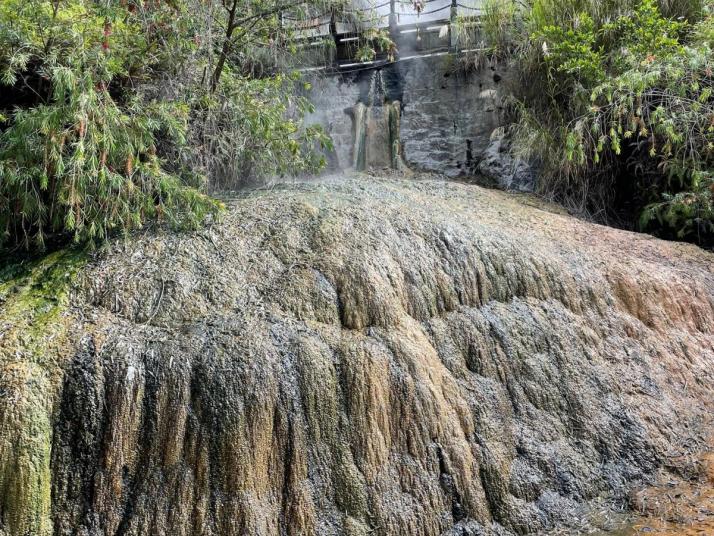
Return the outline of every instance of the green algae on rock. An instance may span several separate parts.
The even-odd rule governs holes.
[[[648,481],[658,470],[681,471],[669,455],[678,443],[701,434],[714,402],[714,258],[703,250],[586,223],[530,205],[528,199],[423,177],[411,181],[360,176],[281,186],[232,201],[223,224],[191,234],[139,237],[130,243],[117,243],[104,258],[77,270],[69,301],[50,323],[59,335],[43,340],[41,357],[22,354],[11,361],[23,368],[27,411],[0,431],[5,460],[26,460],[27,444],[37,445],[38,470],[21,483],[0,485],[0,530],[11,536],[36,529],[56,534],[191,535],[275,534],[356,535],[528,534],[565,526],[578,530],[590,507],[605,497],[625,502],[632,485]],[[6,300],[0,312],[4,323],[25,315]],[[27,345],[16,335],[0,341],[7,355]],[[20,522],[6,505],[23,503]],[[18,492],[31,482],[42,482],[30,493]],[[0,416],[8,412],[7,398],[0,398]]]
[[[6,267],[0,275],[0,305],[2,312],[0,319],[0,534],[15,535],[31,534],[40,536],[52,533],[51,510],[51,456],[54,398],[63,373],[64,359],[71,355],[73,344],[67,339],[70,321],[67,311],[71,283],[84,262],[84,256],[74,252],[62,252],[53,254],[24,266],[17,265]]]

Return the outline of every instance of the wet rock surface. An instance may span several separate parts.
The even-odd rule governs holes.
[[[532,192],[536,191],[537,185],[537,170],[531,165],[518,157],[513,155],[511,149],[511,142],[504,127],[499,127],[492,132],[490,139],[490,143],[477,166],[476,170],[485,185],[502,189],[509,191]]]
[[[45,318],[27,297],[54,292],[25,276],[0,283],[0,491],[0,535],[30,534],[215,535],[256,534],[506,535],[535,533],[571,526],[573,534],[596,501],[628,504],[631,489],[665,471],[675,475],[684,470],[671,455],[678,445],[702,434],[714,402],[714,256],[694,247],[588,224],[559,214],[529,198],[424,177],[413,180],[359,176],[282,186],[234,200],[224,222],[193,234],[138,237],[74,271],[66,300],[53,300]]]
[[[337,77],[315,77],[312,81],[313,90],[308,94],[316,109],[308,117],[306,122],[320,124],[333,141],[334,149],[326,155],[332,171],[354,168],[360,142],[356,135],[354,107],[358,103],[369,105],[375,103],[400,103],[401,120],[399,126],[402,155],[406,165],[413,169],[444,174],[450,177],[469,176],[489,149],[491,132],[503,123],[501,107],[502,83],[495,81],[508,74],[491,67],[465,72],[459,68],[451,55],[426,58],[416,58],[391,64],[380,70],[359,70],[355,73]],[[377,168],[385,164],[378,153],[367,166]],[[373,146],[376,150],[379,143],[379,132],[375,130]],[[382,110],[375,105],[372,111],[378,116]]]
[[[663,475],[656,485],[636,491],[631,496],[631,507],[640,515],[632,527],[632,534],[648,534],[660,536],[696,536],[714,534],[714,452],[710,450],[693,459],[689,454],[681,454],[688,463],[695,465],[696,471],[687,478],[674,478],[670,475]],[[713,445],[710,437],[708,445]]]

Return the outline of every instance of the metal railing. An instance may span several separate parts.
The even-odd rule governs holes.
[[[332,11],[312,15],[306,19],[283,15],[283,23],[294,27],[306,48],[330,44],[334,49],[330,57],[317,55],[316,65],[312,65],[302,70],[331,70],[342,72],[378,68],[393,61],[404,61],[419,57],[459,52],[459,41],[456,29],[458,19],[469,19],[475,32],[478,27],[478,19],[481,14],[480,0],[474,5],[465,4],[463,0],[423,0],[417,10],[411,1],[401,0],[384,0],[380,3],[361,7],[357,6],[340,12]],[[375,29],[388,30],[391,41],[397,45],[401,57],[388,60],[383,55],[371,61],[360,61],[355,56],[358,47],[365,43],[364,32]]]

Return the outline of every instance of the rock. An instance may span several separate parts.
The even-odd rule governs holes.
[[[488,185],[511,191],[530,192],[535,191],[537,180],[537,173],[533,167],[518,157],[514,157],[510,151],[510,142],[504,127],[499,127],[492,132],[490,143],[478,165],[477,172],[485,179]]]
[[[51,257],[0,280],[0,533],[5,535],[359,535],[504,535],[543,533],[548,527],[580,526],[590,507],[606,496],[613,506],[627,502],[631,488],[662,470],[680,471],[670,454],[699,434],[714,406],[714,256],[699,249],[593,225],[526,204],[522,196],[418,176],[411,181],[362,176],[280,186],[232,201],[223,223],[191,234],[135,236],[129,243],[116,242],[102,258],[74,262],[68,279],[65,256]]]
[[[327,154],[330,172],[353,168],[355,163],[355,135],[353,109],[358,102],[367,105],[401,102],[399,123],[401,154],[406,165],[415,170],[440,173],[455,178],[471,172],[467,151],[476,161],[488,146],[490,133],[502,123],[498,85],[493,78],[493,72],[488,69],[460,70],[454,65],[452,56],[441,56],[416,58],[387,65],[379,70],[360,70],[335,76],[317,76],[311,80],[312,91],[308,95],[316,110],[305,119],[307,124],[321,124],[333,142],[334,150]],[[366,139],[374,157],[366,159],[365,167],[378,169],[389,162],[383,161],[385,127],[376,116],[368,128]],[[370,113],[377,114],[381,111],[377,105]]]

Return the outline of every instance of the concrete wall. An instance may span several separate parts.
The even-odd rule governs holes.
[[[314,80],[310,97],[316,108],[316,112],[308,118],[308,122],[321,124],[334,141],[335,151],[328,158],[331,170],[352,168],[354,143],[353,106],[360,101],[369,106],[378,107],[384,102],[402,102],[401,138],[404,160],[411,168],[441,172],[453,177],[468,173],[478,162],[488,147],[491,134],[501,123],[500,96],[500,81],[505,74],[488,67],[474,72],[466,73],[455,67],[456,60],[451,54],[425,58],[403,59],[378,71],[366,70]]]
[[[354,139],[352,111],[360,96],[360,85],[351,79],[338,76],[312,79],[312,89],[309,95],[310,99],[315,106],[315,112],[306,118],[306,124],[320,124],[332,139],[334,146],[334,151],[327,155],[329,170],[347,169],[352,168]]]

